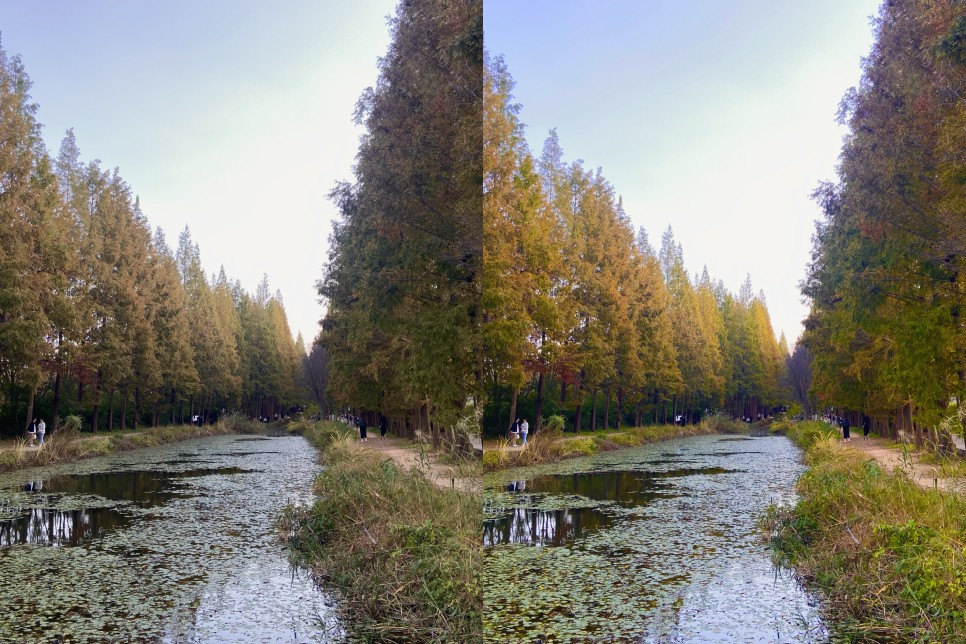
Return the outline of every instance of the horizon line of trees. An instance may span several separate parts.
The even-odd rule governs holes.
[[[530,152],[512,93],[513,81],[502,58],[486,55],[484,94],[484,189],[483,338],[488,401],[484,422],[487,433],[502,434],[517,417],[527,417],[538,431],[544,418],[557,413],[567,417],[573,430],[670,421],[678,416],[692,423],[708,410],[720,410],[732,416],[758,418],[789,399],[786,376],[788,349],[784,336],[776,341],[763,293],[754,294],[749,276],[736,295],[704,271],[692,278],[685,269],[682,249],[669,226],[656,252],[642,227],[636,233],[619,197],[600,169],[589,171],[580,160],[565,163],[556,130],[551,130],[538,159]]]
[[[72,128],[68,130],[55,160],[47,151],[29,92],[31,83],[20,58],[0,49],[0,368],[0,433],[18,434],[36,417],[44,417],[55,432],[60,419],[69,414],[81,415],[90,431],[184,422],[197,415],[207,422],[221,409],[238,409],[251,416],[270,417],[305,398],[302,370],[306,351],[301,336],[293,342],[280,293],[270,294],[267,275],[252,295],[226,276],[223,267],[218,275],[205,276],[198,246],[192,242],[187,226],[180,236],[177,251],[171,249],[160,227],[153,232],[139,202],[117,169],[106,171],[98,160],[82,163]]]
[[[819,407],[850,416],[853,423],[868,415],[877,431],[897,438],[900,431],[908,432],[919,445],[927,438],[942,445],[939,428],[959,428],[958,412],[966,392],[966,327],[963,322],[966,300],[966,66],[966,4],[950,0],[895,0],[883,3],[874,24],[875,42],[864,62],[860,85],[848,91],[840,104],[839,121],[850,128],[841,153],[837,181],[821,184],[814,196],[825,214],[814,235],[812,260],[801,290],[812,304],[800,345],[812,368],[811,394]]]

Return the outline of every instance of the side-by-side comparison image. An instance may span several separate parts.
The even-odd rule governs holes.
[[[149,2],[0,0],[0,604],[0,644],[839,644],[966,644],[966,326],[966,6],[961,0],[693,0],[526,0],[226,0]]]

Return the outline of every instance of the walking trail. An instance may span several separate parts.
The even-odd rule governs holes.
[[[431,481],[440,488],[479,492],[482,486],[481,477],[478,473],[474,475],[470,467],[450,464],[443,462],[440,454],[433,451],[431,447],[414,444],[407,440],[389,436],[382,440],[377,436],[368,439],[363,447],[380,453],[393,460],[400,469],[406,470],[415,469],[419,470]]]
[[[904,470],[911,479],[923,488],[937,488],[944,491],[952,491],[962,493],[966,492],[966,481],[961,477],[950,477],[943,473],[939,466],[922,461],[918,453],[913,447],[909,448],[905,454],[901,448],[891,447],[895,444],[882,438],[872,437],[866,440],[860,436],[851,438],[846,447],[860,451],[875,459],[882,469],[892,472],[898,469]]]

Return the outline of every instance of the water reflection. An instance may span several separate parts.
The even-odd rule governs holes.
[[[65,475],[54,477],[44,483],[46,493],[82,494],[91,494],[115,501],[131,501],[144,506],[156,506],[185,495],[179,492],[180,480],[207,476],[249,473],[255,471],[234,467],[204,468],[181,471],[151,470],[112,472],[103,472],[79,475]]]
[[[621,471],[583,472],[565,475],[547,475],[536,477],[527,482],[527,490],[532,493],[561,494],[574,494],[597,500],[615,501],[622,505],[641,505],[664,496],[674,486],[668,479],[702,475],[711,475],[732,473],[738,471],[717,467],[699,467],[697,468],[680,468],[662,471]]]
[[[62,545],[78,545],[92,539],[102,532],[127,527],[132,519],[122,513],[112,509],[96,509],[60,510],[37,508],[32,508],[23,511],[22,515],[16,519],[0,521],[0,548],[21,544]]]
[[[590,532],[612,526],[614,519],[595,508],[548,510],[539,510],[516,508],[504,516],[484,522],[483,543],[484,547],[510,543],[533,545],[560,546],[579,538],[584,532]]]

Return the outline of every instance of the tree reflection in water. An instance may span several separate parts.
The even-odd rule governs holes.
[[[612,519],[598,509],[590,508],[547,510],[540,510],[521,508],[509,509],[504,516],[484,522],[483,539],[483,547],[489,547],[508,543],[551,546],[559,546],[578,538],[585,532],[592,532],[612,525]]]
[[[62,545],[77,545],[93,538],[101,531],[115,529],[127,524],[129,519],[115,509],[100,509],[56,510],[41,508],[31,508],[23,511],[16,519],[0,521],[0,548],[23,544]]]

